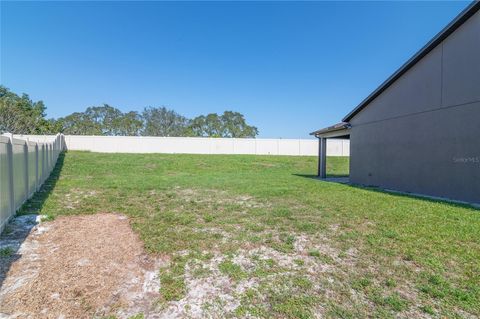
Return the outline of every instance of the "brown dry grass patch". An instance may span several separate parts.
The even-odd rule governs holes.
[[[2,312],[14,317],[51,318],[90,318],[94,316],[104,316],[112,313],[129,315],[141,312],[147,315],[158,295],[159,284],[156,275],[159,265],[155,260],[144,253],[143,244],[131,229],[127,218],[121,215],[106,213],[92,215],[61,217],[51,222],[44,223],[34,228],[22,245],[23,250],[18,251],[31,258],[20,258],[13,263],[0,290],[0,303]]]

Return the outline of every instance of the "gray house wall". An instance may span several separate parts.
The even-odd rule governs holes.
[[[474,202],[480,202],[480,10],[431,51],[351,119],[350,180],[355,183]]]

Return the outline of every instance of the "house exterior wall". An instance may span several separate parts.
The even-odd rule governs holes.
[[[351,119],[350,152],[350,181],[355,183],[474,202],[480,202],[480,12],[477,12],[453,33],[396,81],[360,112]]]

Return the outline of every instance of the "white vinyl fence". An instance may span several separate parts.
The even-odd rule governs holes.
[[[150,137],[128,136],[87,136],[65,135],[66,148],[69,150],[78,150],[109,153],[174,153],[197,154],[240,154],[275,155],[318,156],[318,139],[269,139],[237,138],[210,138],[188,137]],[[327,155],[332,156],[349,156],[349,140],[339,139],[329,139],[327,142]]]
[[[3,229],[8,221],[22,205],[25,201],[33,195],[41,186],[48,177],[55,166],[58,156],[64,148],[64,138],[62,134],[44,137],[42,136],[34,136],[28,137],[8,134],[0,135],[0,233]]]

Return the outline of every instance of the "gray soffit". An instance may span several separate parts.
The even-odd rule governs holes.
[[[451,22],[428,43],[393,74],[365,99],[354,109],[341,120],[347,122],[349,121],[358,113],[377,97],[398,79],[439,44],[457,29],[480,9],[480,1],[474,1],[465,9]]]
[[[316,136],[322,134],[338,131],[348,129],[350,128],[350,124],[345,122],[341,122],[332,126],[321,129],[310,133],[310,135],[314,135]]]

